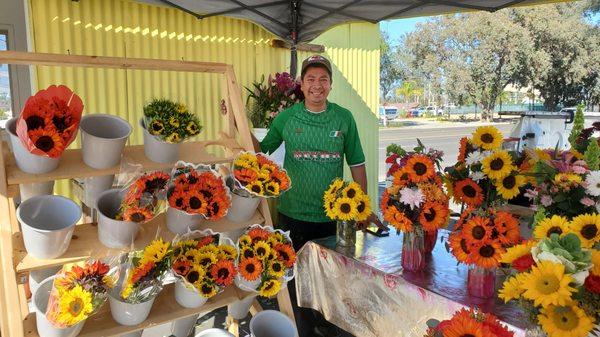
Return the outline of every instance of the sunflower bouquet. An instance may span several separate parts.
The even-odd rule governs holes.
[[[108,272],[111,270],[109,265],[100,261],[85,261],[87,262],[72,265],[68,267],[64,267],[54,280],[46,312],[46,317],[56,328],[66,328],[77,324],[83,321],[98,311],[107,298],[107,292],[112,286],[115,280],[113,274]]]
[[[503,205],[520,194],[520,190],[527,182],[527,178],[520,173],[516,164],[517,154],[501,149],[503,137],[499,130],[492,126],[477,127],[471,138],[461,138],[457,163],[448,169],[444,179],[448,193],[456,203],[461,203],[472,209],[480,207],[487,208]]]
[[[330,185],[324,194],[323,198],[325,213],[330,219],[337,221],[365,221],[371,213],[370,199],[362,190],[359,184],[355,182],[347,182],[340,178],[336,178]]]
[[[236,191],[244,190],[251,195],[262,197],[277,197],[282,193],[288,190],[291,186],[291,182],[287,172],[265,155],[261,153],[241,152],[235,160],[233,164],[233,172],[237,187]]]
[[[174,102],[166,99],[154,99],[144,107],[143,127],[152,135],[168,143],[178,143],[183,141],[190,137],[198,135],[202,128],[197,117],[189,111],[187,107],[183,104]]]
[[[594,323],[600,319],[600,251],[596,249],[589,249],[582,247],[582,242],[576,233],[570,232],[557,233],[553,231],[548,237],[523,243],[507,250],[502,256],[502,261],[512,267],[513,272],[505,281],[498,296],[506,302],[516,300],[527,314],[530,322],[539,327],[549,337],[587,337],[593,330],[597,334],[600,330]],[[571,227],[572,223],[565,228]]]
[[[175,239],[173,245],[173,259],[172,270],[175,276],[183,283],[186,288],[194,291],[204,298],[210,298],[218,294],[226,287],[232,284],[234,278],[237,273],[235,266],[235,260],[237,257],[237,250],[231,240],[222,238],[208,229],[207,231],[195,231],[187,233],[182,236]]]
[[[158,294],[162,289],[164,277],[171,268],[172,253],[170,242],[165,242],[160,238],[153,241],[142,250],[129,253],[128,260],[124,272],[125,274],[121,283],[114,286],[112,290],[119,290],[118,296],[121,301],[129,303],[140,303],[152,298]]]
[[[464,308],[455,312],[451,319],[442,321],[441,322],[434,319],[427,321],[428,329],[424,337],[451,337],[468,336],[491,337],[510,337],[514,336],[514,332],[510,331],[507,326],[503,325],[494,315],[480,311],[480,310],[471,308],[469,309]]]
[[[239,251],[239,255],[237,261],[238,274],[235,279],[236,286],[241,289],[246,291],[257,292],[260,296],[271,297],[275,296],[280,290],[283,284],[294,278],[294,265],[296,261],[296,254],[289,236],[289,233],[258,225],[252,225],[238,240],[237,246]]]
[[[76,137],[83,109],[83,102],[72,90],[63,85],[58,86],[54,85],[40,91],[28,99],[23,110],[16,123],[16,133],[27,150],[32,154],[54,158],[60,157],[62,153]]]
[[[179,161],[173,170],[171,176],[171,186],[167,192],[168,203],[170,207],[183,211],[189,214],[201,214],[207,219],[213,221],[217,221],[226,215],[231,203],[231,198],[229,190],[221,176],[215,171],[208,166],[200,165],[194,165]]]
[[[144,223],[150,220],[160,213],[163,209],[167,185],[170,179],[169,175],[161,171],[154,171],[142,175],[138,178],[126,188],[125,195],[121,203],[116,219],[124,221],[131,221],[139,223]]]

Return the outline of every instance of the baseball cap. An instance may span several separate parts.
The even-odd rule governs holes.
[[[304,74],[306,70],[309,66],[317,65],[322,66],[326,68],[331,78],[332,74],[332,70],[331,65],[329,60],[322,56],[318,55],[312,55],[304,60],[302,63],[301,71],[301,75],[305,75]]]

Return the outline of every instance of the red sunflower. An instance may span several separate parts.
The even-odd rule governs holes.
[[[429,231],[433,231],[439,228],[444,226],[446,222],[448,214],[448,208],[442,204],[437,202],[426,202],[423,206],[421,212],[419,216],[419,222],[425,230]]]
[[[474,206],[479,206],[483,201],[483,192],[480,186],[476,182],[469,178],[466,178],[456,183],[453,189],[454,196],[457,201],[466,203],[466,204]]]
[[[292,268],[293,266],[296,261],[296,254],[293,247],[291,245],[287,244],[277,244],[274,248],[277,253],[278,259],[283,261],[287,268]]]
[[[189,207],[188,200],[185,193],[181,191],[180,191],[176,188],[177,189],[173,191],[169,197],[169,206],[183,211],[187,211],[188,207]]]
[[[235,267],[232,261],[228,260],[219,260],[216,264],[212,265],[211,270],[211,275],[217,284],[223,286],[227,286],[231,284],[236,273]]]
[[[190,270],[191,268],[191,264],[188,260],[184,258],[185,259],[178,259],[173,263],[172,268],[174,272],[181,276],[185,277]]]
[[[43,129],[39,128],[28,132],[28,135],[31,141],[35,146],[38,149],[44,152],[48,156],[52,158],[56,158],[60,156],[65,149],[63,140],[57,132],[53,128],[49,128]]]
[[[256,171],[255,170],[243,168],[244,169],[234,170],[234,175],[237,180],[244,184],[247,184],[257,180],[258,179],[258,175]]]
[[[187,193],[187,200],[183,203],[187,204],[187,212],[195,214],[206,214],[208,204],[204,196],[198,190],[192,190]]]
[[[143,207],[129,206],[125,211],[123,215],[123,221],[130,221],[134,222],[141,223],[148,221],[153,218],[153,213],[147,208]]]

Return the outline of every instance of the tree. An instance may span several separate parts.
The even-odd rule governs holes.
[[[403,81],[401,86],[396,89],[396,95],[401,98],[404,103],[414,102],[418,102],[418,98],[423,95],[423,88],[419,87],[415,81]]]
[[[390,39],[387,33],[382,32],[382,37],[380,47],[380,92],[382,100],[390,99],[394,92],[393,90],[399,81],[403,79],[404,75],[397,60],[395,60],[394,49],[390,42]]]

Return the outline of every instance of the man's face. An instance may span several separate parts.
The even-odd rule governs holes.
[[[318,105],[325,102],[331,89],[331,79],[328,73],[324,68],[318,67],[309,67],[305,74],[301,84],[301,89],[305,97],[305,101],[313,105]]]

